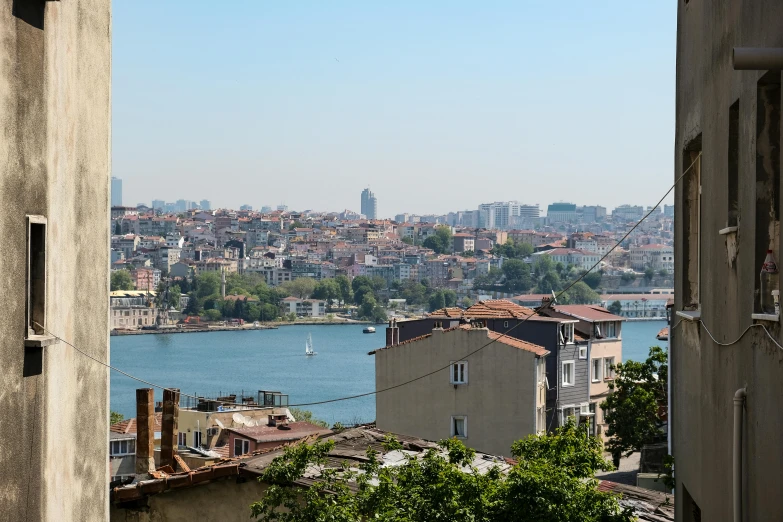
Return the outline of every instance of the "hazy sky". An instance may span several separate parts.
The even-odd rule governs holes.
[[[653,204],[673,181],[674,97],[676,6],[673,2],[565,1],[312,1],[118,0],[113,3],[113,175],[123,179],[124,204],[150,203],[152,199],[211,199],[214,208],[287,204],[291,209],[359,210],[361,190],[368,185],[376,193],[381,218],[407,212],[424,214],[476,208],[479,203],[510,199],[545,206],[555,200],[612,207],[624,203]]]

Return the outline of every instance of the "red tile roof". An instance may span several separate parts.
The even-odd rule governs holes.
[[[137,429],[136,418],[129,418],[131,419],[126,419],[110,426],[110,432],[122,434],[137,434]],[[159,433],[162,429],[162,412],[158,412],[154,414],[154,431]]]
[[[605,321],[625,321],[623,317],[615,315],[605,308],[597,305],[555,305],[554,310],[561,313],[590,322]]]

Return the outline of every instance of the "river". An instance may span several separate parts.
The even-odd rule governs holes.
[[[230,331],[178,334],[111,336],[111,364],[139,378],[164,386],[179,388],[183,393],[212,396],[231,393],[255,395],[258,390],[278,391],[288,394],[290,404],[307,403],[374,391],[374,359],[368,352],[385,344],[384,326],[379,326],[377,334],[362,334],[362,325],[342,325],[338,326],[285,326],[275,330]],[[375,417],[375,397],[368,396],[356,399],[306,407],[317,417],[331,423],[338,422],[349,423],[373,421]],[[644,360],[650,347],[659,343],[654,337],[664,325],[665,321],[625,322],[622,329],[624,359]],[[135,416],[135,389],[144,385],[116,372],[111,372],[111,409],[129,417]],[[314,349],[319,355],[310,358],[304,355],[307,334],[312,334]],[[155,401],[162,400],[162,392],[155,389]]]

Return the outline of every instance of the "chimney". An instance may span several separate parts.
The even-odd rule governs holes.
[[[136,389],[136,397],[137,409],[136,418],[137,432],[135,473],[138,480],[142,480],[148,477],[150,472],[155,470],[154,459],[154,396],[152,388]]]
[[[177,453],[178,441],[178,423],[179,403],[180,389],[165,389],[163,393],[162,429],[161,442],[160,467],[168,465],[176,470],[176,463],[174,457]]]
[[[392,341],[394,345],[398,345],[400,342],[400,331],[395,318],[394,320],[394,326],[392,331],[393,337]]]
[[[389,320],[389,325],[386,330],[386,346],[393,346],[394,343],[393,338],[393,320]]]

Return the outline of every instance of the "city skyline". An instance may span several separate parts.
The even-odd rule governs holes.
[[[240,1],[242,18],[194,4],[184,11],[178,3],[154,4],[156,17],[149,19],[149,1],[116,4],[113,29],[113,174],[124,179],[125,202],[134,204],[154,198],[200,200],[206,187],[215,208],[285,204],[296,209],[358,209],[354,190],[370,185],[382,198],[381,217],[474,208],[480,202],[508,199],[531,202],[569,200],[582,205],[603,197],[603,204],[642,203],[651,194],[662,194],[672,183],[671,145],[673,141],[675,6],[658,4],[586,5],[574,2],[555,12],[548,7],[499,1],[488,7],[454,2],[448,9],[408,2],[389,5],[349,3],[289,7]],[[154,97],[148,87],[151,74],[155,77]]]

